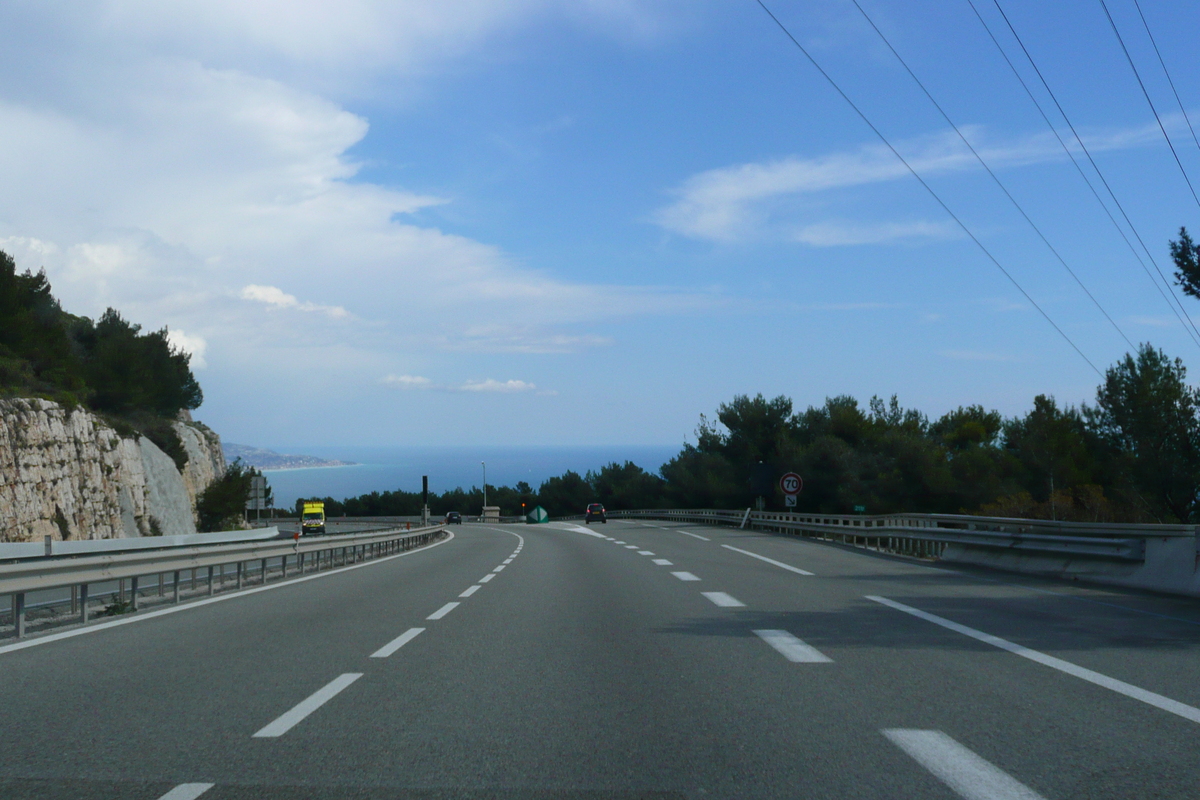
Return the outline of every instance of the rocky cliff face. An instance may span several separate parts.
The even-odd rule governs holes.
[[[80,409],[71,410],[42,399],[0,399],[0,541],[40,541],[46,534],[55,539],[95,539],[150,535],[176,535],[196,532],[195,501],[199,493],[224,472],[225,464],[218,435],[189,421],[174,423],[189,458],[182,472],[173,460],[145,437],[124,438],[95,415]]]

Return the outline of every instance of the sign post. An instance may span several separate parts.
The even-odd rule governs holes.
[[[259,475],[251,476],[250,493],[245,505],[247,511],[252,509],[256,511],[255,521],[258,522],[261,517],[261,510],[266,507],[267,484],[265,476]]]
[[[801,476],[794,472],[787,472],[780,478],[779,485],[781,490],[785,496],[785,507],[790,509],[796,507],[797,503],[797,496],[803,487],[803,482]]]

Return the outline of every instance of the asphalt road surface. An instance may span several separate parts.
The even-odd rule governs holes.
[[[969,572],[782,536],[676,524],[613,521],[604,524],[453,525],[453,538],[435,546],[168,614],[99,625],[84,635],[0,648],[1,797],[146,800],[330,798],[898,798],[996,800],[1200,797],[1200,606],[1190,601],[1044,582],[996,573]]]

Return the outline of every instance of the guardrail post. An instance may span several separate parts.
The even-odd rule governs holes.
[[[159,597],[164,596],[164,573],[159,572],[158,575],[157,593]]]
[[[138,601],[139,579],[136,575],[131,580],[131,601],[130,606],[132,611],[138,611]]]
[[[25,634],[26,623],[25,614],[25,592],[19,592],[12,595],[12,614],[14,622],[14,634],[16,638],[23,638]]]
[[[70,613],[73,615],[77,613],[78,607],[78,586],[72,584],[71,591],[71,604]]]
[[[239,590],[243,588],[243,584],[244,562],[237,562],[236,567],[236,588]]]
[[[80,618],[81,624],[87,625],[89,616],[89,585],[85,583],[79,585],[80,609]]]
[[[214,592],[213,580],[214,572],[214,568],[211,566],[207,568],[207,594],[211,596]]]
[[[267,572],[268,568],[267,559],[263,558],[261,561],[262,583],[265,585],[267,582]]]
[[[180,578],[181,572],[177,570],[173,572],[173,603],[180,603]]]

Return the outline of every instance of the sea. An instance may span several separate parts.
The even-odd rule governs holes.
[[[488,486],[514,486],[519,480],[529,483],[535,491],[542,482],[570,470],[583,474],[613,462],[622,463],[630,461],[653,473],[682,450],[680,445],[632,445],[628,446],[574,446],[344,447],[294,446],[271,448],[279,452],[316,456],[324,459],[355,462],[352,466],[320,467],[264,471],[278,507],[291,507],[299,497],[330,497],[342,499],[378,491],[421,491],[422,476],[428,476],[430,490],[439,493],[459,487],[466,489],[482,486],[485,466]]]

